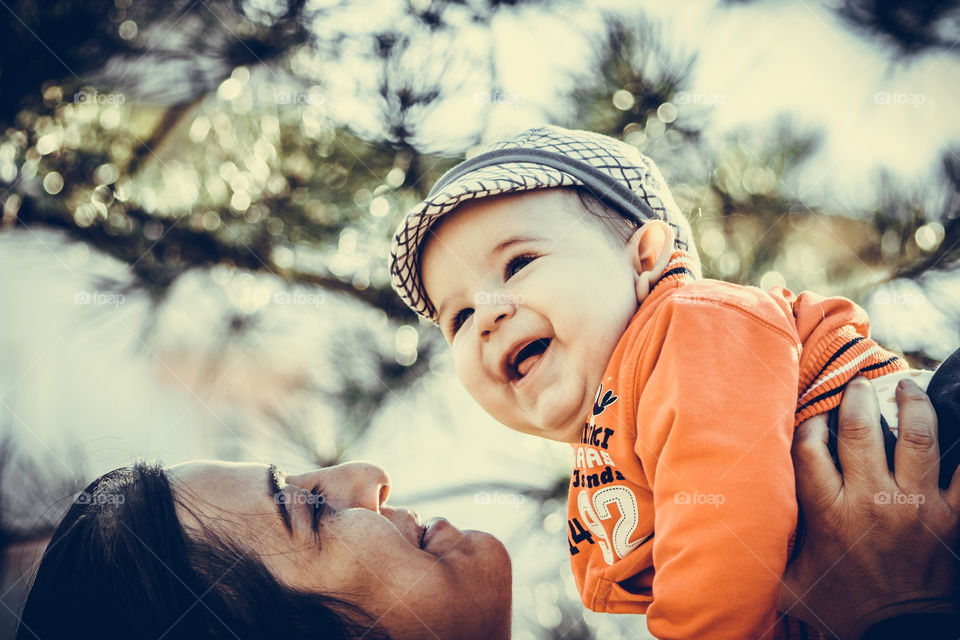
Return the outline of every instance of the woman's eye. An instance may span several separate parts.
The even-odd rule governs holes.
[[[529,255],[523,255],[512,258],[505,267],[504,279],[507,280],[535,260],[537,256]]]
[[[314,534],[318,535],[318,531],[319,523],[323,516],[327,508],[325,491],[318,486],[320,485],[315,485],[307,494],[308,500],[308,504],[311,508],[311,527]]]
[[[453,318],[450,324],[451,328],[451,332],[454,336],[473,313],[473,309],[466,308],[459,311]]]

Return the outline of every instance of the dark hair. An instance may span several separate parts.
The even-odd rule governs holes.
[[[611,239],[615,240],[622,244],[626,244],[638,227],[635,221],[625,216],[617,209],[609,205],[584,186],[570,187],[569,189],[576,193],[585,212],[589,214],[588,218],[595,220]]]
[[[363,610],[336,597],[299,591],[279,582],[256,556],[231,541],[205,530],[202,536],[189,535],[178,518],[175,506],[184,504],[175,498],[164,470],[158,465],[141,463],[104,474],[79,493],[49,541],[23,610],[16,640],[79,638],[273,638],[388,639]]]

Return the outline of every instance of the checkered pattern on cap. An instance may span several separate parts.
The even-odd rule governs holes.
[[[457,165],[440,178],[427,197],[406,215],[395,233],[391,249],[390,270],[393,286],[405,303],[421,315],[437,323],[436,311],[423,286],[420,273],[420,252],[432,224],[466,200],[546,188],[583,186],[612,208],[637,223],[656,218],[666,221],[675,231],[675,246],[697,258],[689,223],[680,212],[655,164],[631,145],[596,133],[547,126],[529,130],[515,137],[493,144],[484,152]]]

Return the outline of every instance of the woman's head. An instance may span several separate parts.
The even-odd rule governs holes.
[[[374,465],[355,463],[287,477],[263,464],[193,462],[164,469],[143,464],[109,473],[90,485],[67,513],[49,545],[24,610],[19,638],[57,638],[79,633],[92,637],[280,637],[289,638],[470,637],[506,637],[509,627],[510,569],[504,547],[487,533],[460,532],[442,521],[428,531],[425,548],[420,548],[421,529],[412,513],[383,506],[389,486],[385,472]],[[312,514],[324,508],[314,534]]]

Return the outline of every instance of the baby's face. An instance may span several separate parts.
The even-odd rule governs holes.
[[[426,292],[439,312],[440,329],[452,348],[456,372],[467,390],[492,417],[515,430],[565,442],[578,441],[607,363],[638,306],[634,270],[627,246],[620,246],[583,213],[576,195],[564,190],[550,189],[467,202],[434,226],[422,254],[421,271]]]

